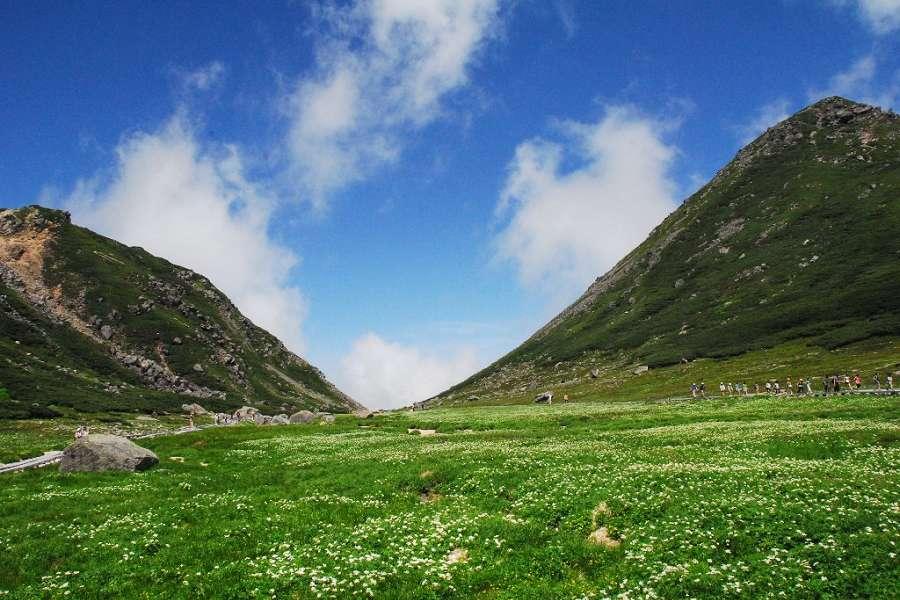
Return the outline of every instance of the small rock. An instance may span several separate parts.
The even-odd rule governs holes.
[[[179,337],[175,337],[172,341],[173,344],[176,345],[181,345],[183,342],[181,338]]]
[[[108,325],[103,325],[100,329],[100,333],[104,340],[109,340],[112,336],[113,332],[111,327]]]
[[[621,542],[611,537],[610,536],[607,527],[600,527],[591,533],[588,537],[588,542],[610,549],[617,548]]]
[[[447,564],[454,564],[467,562],[469,559],[469,554],[467,550],[463,548],[456,548],[451,551],[448,555],[446,559]]]
[[[285,414],[280,414],[272,417],[271,424],[276,425],[285,425],[290,423],[289,417]]]
[[[199,363],[195,363],[192,367],[194,371],[199,373],[203,373],[204,371],[203,367]]]

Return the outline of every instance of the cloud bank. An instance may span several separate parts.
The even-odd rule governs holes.
[[[291,269],[299,262],[296,255],[269,237],[268,226],[274,202],[255,184],[246,178],[238,150],[227,145],[216,152],[203,152],[184,117],[176,116],[156,132],[135,134],[121,142],[117,149],[117,163],[110,177],[78,181],[74,192],[62,202],[71,211],[76,222],[127,244],[141,246],[150,252],[205,275],[234,302],[246,316],[284,341],[292,350],[299,351],[303,348],[302,324],[306,311],[306,303],[300,291],[290,280]]]
[[[559,297],[570,299],[637,245],[675,206],[677,186],[670,173],[677,151],[662,138],[671,125],[642,116],[631,107],[617,106],[608,108],[603,118],[592,124],[569,123],[565,125],[565,144],[538,139],[525,142],[517,148],[496,212],[509,220],[496,239],[497,257],[515,264],[524,284],[549,289]],[[567,159],[576,160],[576,166],[566,169]]]
[[[852,6],[860,19],[872,32],[878,35],[884,35],[900,29],[900,0],[832,0],[832,3],[838,6]]]
[[[417,347],[387,341],[374,333],[367,333],[354,342],[350,352],[341,360],[341,367],[335,378],[339,387],[351,396],[370,408],[399,408],[429,398],[459,382],[476,371],[480,367],[473,350],[464,348],[448,355],[427,354]]]
[[[330,194],[396,160],[402,151],[405,134],[427,125],[442,114],[442,100],[468,83],[468,70],[476,55],[497,26],[499,0],[434,0],[426,3],[413,0],[363,0],[346,9],[329,8],[320,12],[321,28],[330,31],[319,40],[317,70],[298,81],[285,101],[290,127],[287,142],[293,176],[315,208],[325,208]]]

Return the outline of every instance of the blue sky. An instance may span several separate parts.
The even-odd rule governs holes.
[[[0,178],[6,207],[40,203],[70,209],[77,222],[205,273],[255,321],[273,331],[359,400],[371,406],[397,406],[437,393],[517,345],[639,242],[654,225],[761,131],[822,95],[839,94],[897,109],[900,89],[900,0],[747,2],[614,2],[467,0],[360,0],[352,2],[232,2],[215,9],[195,3],[0,3]]]

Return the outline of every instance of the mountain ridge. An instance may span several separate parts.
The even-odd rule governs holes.
[[[772,127],[743,148],[704,185],[668,215],[640,244],[589,286],[582,295],[510,353],[424,404],[491,394],[493,389],[520,396],[545,384],[566,382],[549,373],[537,377],[534,372],[576,361],[590,352],[606,353],[605,364],[662,367],[697,358],[725,357],[801,339],[811,339],[831,349],[870,337],[878,327],[858,314],[848,315],[848,303],[835,300],[839,293],[826,294],[818,308],[795,293],[801,281],[818,290],[820,281],[809,281],[809,273],[822,271],[822,264],[845,285],[867,275],[870,281],[861,281],[862,305],[874,309],[882,332],[900,334],[898,268],[877,254],[880,250],[900,257],[897,232],[900,222],[896,192],[900,186],[900,118],[895,113],[834,96],[818,101]],[[754,335],[751,313],[759,320],[781,321]],[[742,318],[747,330],[742,341],[728,321]],[[716,319],[717,327],[704,326],[691,310]],[[711,288],[730,298],[725,310],[709,292]],[[522,366],[520,375],[499,376],[500,371]],[[851,262],[857,271],[844,269],[829,260]],[[570,377],[586,382],[585,365]],[[668,286],[646,281],[664,276]],[[865,335],[839,330],[858,326]],[[774,293],[753,295],[753,286]],[[834,252],[835,245],[847,248],[844,256]],[[588,373],[605,368],[601,359]]]
[[[0,360],[0,388],[7,388],[6,413],[15,416],[54,413],[53,405],[79,410],[174,410],[189,398],[199,399],[214,408],[230,408],[249,403],[280,411],[307,408],[345,412],[362,407],[331,384],[318,369],[288,350],[277,338],[253,324],[204,276],[154,256],[140,248],[130,247],[72,224],[69,213],[33,205],[17,209],[0,209],[0,326],[3,330],[4,360]]]

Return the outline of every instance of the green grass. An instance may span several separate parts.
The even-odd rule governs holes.
[[[144,442],[161,456],[161,465],[143,474],[60,474],[50,469],[3,476],[0,488],[0,588],[13,598],[70,597],[212,598],[528,598],[680,597],[713,598],[884,598],[900,596],[900,565],[896,556],[900,535],[900,402],[897,398],[847,397],[792,399],[759,397],[688,402],[603,402],[398,412],[367,420],[341,416],[333,426],[231,427]],[[621,546],[610,549],[589,544],[588,533],[602,525]],[[451,564],[447,558],[453,550],[466,550],[469,560]],[[438,429],[433,438],[407,433],[409,427]]]

